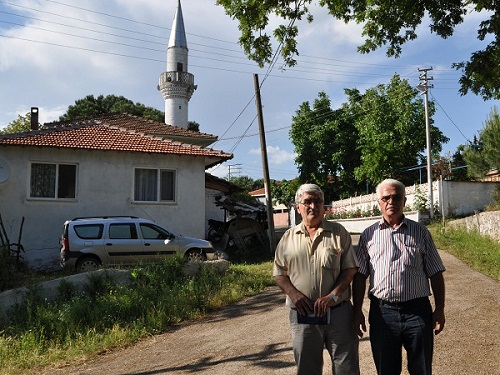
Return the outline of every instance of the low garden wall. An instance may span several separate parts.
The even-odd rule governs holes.
[[[364,217],[348,219],[342,219],[328,220],[342,224],[346,229],[346,230],[352,234],[358,234],[362,232],[366,228],[374,223],[380,221],[382,216],[375,216],[371,217]],[[421,212],[417,211],[412,211],[408,212],[404,212],[405,216],[406,217],[415,221],[419,222],[424,221],[428,219],[427,215],[424,216]]]
[[[464,228],[468,231],[476,231],[480,234],[489,236],[495,239],[500,240],[500,211],[493,211],[489,212],[485,212],[477,213],[471,216],[461,219],[454,220],[448,222],[448,226],[453,228],[460,227]]]

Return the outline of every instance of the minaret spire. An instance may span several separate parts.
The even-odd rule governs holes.
[[[161,93],[165,101],[165,123],[187,129],[188,125],[188,103],[194,91],[197,87],[194,83],[194,75],[188,72],[188,50],[181,5],[180,0],[178,0],[177,8],[172,27],[167,50],[167,71],[160,74],[158,89]]]

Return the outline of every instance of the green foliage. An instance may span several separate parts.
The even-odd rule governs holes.
[[[415,192],[414,200],[412,208],[413,209],[417,211],[424,212],[429,210],[428,197],[426,196],[417,188]]]
[[[464,154],[465,148],[463,145],[458,145],[456,152],[452,155],[451,162],[451,174],[449,179],[453,181],[469,181],[472,179],[468,175],[468,169],[467,164],[464,158]]]
[[[417,38],[416,30],[425,19],[430,19],[429,27],[431,32],[445,38],[452,35],[456,26],[462,23],[465,15],[471,11],[482,12],[483,21],[479,24],[477,38],[482,41],[490,41],[485,49],[472,53],[470,60],[454,63],[452,67],[462,71],[460,94],[465,95],[470,90],[486,99],[493,98],[500,99],[500,44],[498,44],[500,19],[497,2],[491,0],[483,1],[476,0],[471,2],[457,1],[437,2],[433,0],[425,0],[416,2],[383,0],[379,1],[321,0],[318,5],[327,9],[334,19],[362,24],[363,28],[362,34],[365,38],[364,44],[358,48],[359,53],[367,53],[387,45],[387,56],[399,57],[402,51],[402,45]],[[313,0],[305,0],[297,3],[279,0],[256,1],[234,0],[216,0],[216,4],[224,7],[226,14],[239,22],[240,37],[239,42],[250,59],[254,60],[262,67],[271,61],[275,54],[273,47],[274,42],[268,34],[268,27],[272,15],[277,16],[278,20],[271,23],[277,25],[272,32],[279,46],[278,52],[285,61],[285,65],[292,67],[297,64],[295,56],[299,54],[297,44],[299,31],[295,23],[304,18],[309,22],[313,22],[313,16],[308,8]]]
[[[492,198],[492,202],[488,205],[486,207],[486,211],[499,211],[500,209],[500,184],[497,184],[494,191]]]
[[[300,173],[299,179],[300,183],[314,183],[322,187],[325,195],[325,201],[336,200],[343,197],[361,190],[363,185],[355,179],[354,168],[360,164],[360,155],[355,148],[358,137],[358,132],[355,126],[356,114],[351,108],[345,105],[336,111],[332,110],[330,100],[324,92],[320,92],[312,107],[312,109],[307,101],[301,104],[294,117],[290,133],[290,137],[297,154],[295,161]]]
[[[107,96],[99,95],[96,99],[93,95],[89,95],[84,98],[76,100],[74,105],[70,105],[66,113],[59,117],[59,121],[65,121],[88,118],[95,117],[115,112],[127,113],[160,122],[164,122],[164,113],[151,107],[147,107],[143,104],[134,102],[122,96],[108,95]]]
[[[194,121],[189,121],[188,124],[188,128],[186,129],[198,132],[200,131],[200,124]]]
[[[278,202],[283,204],[290,208],[295,204],[295,194],[299,187],[300,183],[298,179],[287,181],[286,179],[276,183],[273,187],[272,193],[274,202]]]
[[[382,214],[378,206],[374,205],[371,209],[365,210],[361,210],[359,207],[355,210],[347,210],[344,208],[335,208],[330,207],[326,210],[325,215],[325,219],[330,220],[343,219],[362,218],[378,216]]]
[[[434,224],[429,227],[437,247],[449,252],[463,261],[476,270],[500,282],[500,243],[488,236],[483,236],[474,231],[470,232],[463,229],[453,229],[449,227],[444,228],[439,224]]]
[[[127,286],[117,286],[107,277],[89,277],[84,291],[77,291],[74,285],[67,282],[60,283],[57,301],[50,302],[42,298],[37,287],[32,287],[25,301],[10,311],[9,320],[0,327],[0,360],[2,373],[31,373],[35,368],[59,361],[73,361],[82,355],[93,355],[112,347],[129,345],[140,338],[163,332],[174,324],[199,317],[209,312],[248,296],[261,292],[264,288],[274,284],[272,276],[272,261],[254,264],[233,264],[225,274],[210,268],[203,268],[197,276],[189,277],[184,274],[185,258],[175,256],[158,265],[149,265],[134,269],[131,274],[131,283]]]
[[[465,151],[464,158],[468,165],[468,172],[471,177],[482,178],[488,172],[493,169],[500,169],[500,116],[497,107],[494,106],[479,133],[479,140],[474,136],[474,141]]]
[[[367,184],[373,186],[387,177],[397,178],[408,186],[418,180],[418,171],[407,171],[406,166],[419,164],[426,146],[425,108],[417,90],[411,87],[409,83],[395,74],[388,85],[381,85],[368,89],[363,95],[358,89],[345,89],[349,101],[336,110],[330,108],[330,101],[325,93],[320,93],[311,110],[308,102],[302,103],[293,120],[290,135],[297,157],[295,161],[300,173],[299,181],[316,183],[324,189],[326,201],[344,198],[364,192]],[[438,128],[431,124],[432,150],[436,155],[441,150],[442,144],[448,141]],[[435,113],[432,102],[429,107],[430,114]]]
[[[19,114],[17,119],[8,124],[5,128],[1,129],[0,130],[0,134],[9,134],[25,132],[30,131],[31,127],[31,113],[29,112],[24,116],[20,115]]]
[[[15,258],[11,254],[9,249],[7,245],[0,247],[0,270],[1,268],[0,277],[0,291],[6,290],[11,288],[15,285],[16,281],[16,277],[18,273]]]
[[[411,87],[407,80],[402,80],[396,73],[388,85],[379,85],[366,91],[364,95],[360,95],[356,90],[351,90],[349,97],[351,106],[359,108],[359,112],[363,113],[355,123],[359,134],[358,147],[361,153],[361,165],[354,170],[357,180],[368,180],[371,184],[375,184],[388,177],[399,179],[406,185],[412,184],[415,180],[415,176],[403,171],[405,166],[417,164],[423,157],[423,152],[426,148],[425,109],[417,90]],[[432,125],[432,117],[431,124],[432,152],[437,153],[441,152],[442,143],[446,143],[449,139],[443,135],[439,129]],[[434,105],[430,102],[429,109],[429,117],[433,115],[435,111]]]

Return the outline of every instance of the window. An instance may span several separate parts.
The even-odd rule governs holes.
[[[74,229],[78,237],[82,239],[100,239],[102,236],[103,229],[103,225],[101,224],[88,224],[86,225],[76,225],[75,224]]]
[[[164,240],[166,239],[170,239],[171,237],[170,233],[159,227],[151,225],[152,224],[142,224],[141,222],[140,226],[143,239],[160,239]]]
[[[76,165],[65,164],[33,163],[31,163],[30,197],[35,198],[44,198],[73,199],[76,197]]]
[[[176,175],[175,171],[159,169],[143,169],[137,168],[135,170],[134,193],[134,201],[161,202],[175,202],[175,193]]]
[[[127,223],[123,224],[110,224],[109,229],[109,238],[112,239],[137,239],[137,231],[134,223]]]

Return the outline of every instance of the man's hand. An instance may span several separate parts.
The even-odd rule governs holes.
[[[359,312],[354,311],[353,321],[355,330],[359,337],[363,337],[363,332],[366,332],[367,330],[366,328],[365,317],[362,311],[357,311]]]
[[[445,318],[444,309],[442,308],[436,308],[433,313],[433,318],[434,334],[436,335],[440,333],[444,328],[445,322]]]
[[[314,305],[314,314],[317,316],[321,317],[327,314],[327,310],[335,305],[335,303],[329,295],[318,298],[315,302]]]
[[[295,291],[289,294],[289,296],[292,302],[299,313],[303,315],[307,315],[313,313],[314,309],[314,305],[312,301],[302,293],[299,291],[295,289]]]

